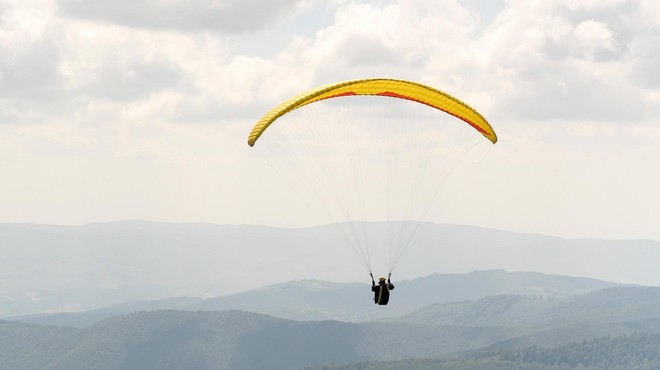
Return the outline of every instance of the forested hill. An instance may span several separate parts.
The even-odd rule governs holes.
[[[411,324],[353,324],[334,321],[301,322],[274,318],[266,315],[234,311],[216,312],[159,311],[138,313],[112,318],[84,329],[79,329],[0,321],[0,370],[40,369],[179,369],[284,370],[325,363],[343,363],[381,359],[391,360],[412,357],[430,357],[471,348],[475,349],[518,334],[515,330],[503,328],[428,327]],[[394,347],[394,351],[383,355],[380,350],[384,346]]]
[[[634,370],[655,370],[660,369],[660,335],[634,334],[629,336],[607,337],[573,343],[549,349],[533,347],[515,350],[482,351],[461,357],[457,357],[446,359],[413,359],[383,362],[379,361],[356,363],[344,365],[328,365],[308,367],[304,370],[395,370],[404,369],[427,370]]]
[[[362,362],[362,366],[372,366],[371,361],[403,360],[408,368],[461,369],[568,369],[573,363],[568,361],[552,363],[550,359],[569,358],[568,351],[577,346],[568,343],[591,343],[592,339],[609,335],[614,336],[647,333],[650,342],[655,343],[660,332],[660,314],[651,309],[644,314],[632,314],[625,320],[626,314],[634,312],[645,305],[612,305],[619,312],[614,314],[605,306],[625,296],[643,301],[653,301],[655,290],[632,288],[609,289],[589,302],[602,304],[604,315],[594,308],[583,312],[583,303],[557,311],[563,315],[563,324],[552,326],[535,324],[535,320],[489,325],[467,322],[463,325],[405,321],[350,323],[335,321],[293,321],[260,314],[237,311],[166,311],[143,312],[120,315],[81,329],[6,321],[0,321],[0,370],[43,369],[200,369],[263,370],[293,369],[320,364]],[[438,358],[471,350],[486,350],[446,362],[408,360],[404,359]],[[504,305],[481,305],[482,316],[495,318],[503,312]],[[593,317],[589,324],[578,323],[586,311]],[[660,356],[660,345],[642,350]],[[634,295],[621,294],[617,289],[636,290]],[[589,352],[598,345],[586,345],[580,351]],[[630,359],[645,365],[648,357]],[[613,352],[625,342],[611,344]],[[495,297],[506,302],[509,296]],[[396,363],[390,368],[406,368]],[[581,352],[576,352],[572,357],[579,358]],[[378,370],[388,365],[380,364]]]

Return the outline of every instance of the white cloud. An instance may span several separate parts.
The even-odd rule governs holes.
[[[498,100],[511,115],[536,120],[561,119],[595,119],[612,122],[627,122],[645,120],[649,106],[644,99],[650,92],[630,82],[627,76],[639,61],[648,57],[641,53],[631,53],[634,44],[648,37],[647,31],[640,30],[638,25],[628,20],[639,17],[639,9],[620,2],[585,4],[575,8],[572,2],[511,2],[479,43],[493,51],[490,66],[506,72],[506,81],[501,81],[507,90],[498,95]]]
[[[607,52],[615,51],[613,33],[605,23],[590,20],[579,23],[575,28],[574,33],[580,45],[580,48],[592,56],[602,51]]]
[[[624,20],[640,10],[623,8],[619,2],[584,4],[576,8],[572,3],[510,2],[489,27],[478,26],[479,16],[454,1],[417,3],[393,2],[379,4],[344,2],[337,8],[334,24],[318,31],[313,37],[293,36],[287,47],[270,59],[228,54],[227,37],[142,30],[62,19],[27,27],[26,36],[31,35],[20,51],[12,46],[21,62],[6,66],[3,75],[16,79],[26,76],[18,82],[6,77],[7,86],[23,86],[27,96],[22,99],[14,89],[10,100],[40,100],[31,106],[47,115],[59,110],[67,114],[100,99],[114,101],[117,108],[135,104],[154,107],[154,118],[185,121],[188,116],[194,121],[250,115],[250,106],[268,107],[289,96],[320,83],[367,76],[386,76],[419,80],[452,92],[486,111],[534,119],[597,119],[613,121],[641,120],[650,108],[647,90],[628,83],[626,76],[631,75],[652,89],[654,80],[660,81],[652,54],[644,55],[641,49],[648,37],[644,34],[626,41],[619,35],[634,31]],[[25,110],[7,109],[4,120],[26,118]],[[176,104],[164,110],[155,100]],[[57,102],[48,107],[44,102],[44,94]],[[36,36],[35,30],[54,35],[47,38]],[[156,2],[145,2],[137,7],[154,7]],[[584,15],[597,10],[597,20]],[[84,6],[101,6],[95,2]]]
[[[224,0],[220,1],[202,0],[116,0],[112,1],[94,0],[81,1],[77,0],[57,0],[59,14],[94,21],[102,21],[137,28],[186,31],[215,30],[230,33],[247,32],[265,28],[270,24],[277,22],[279,18],[294,11],[297,5],[305,2],[298,0],[284,0],[272,1],[250,0]]]
[[[44,2],[37,2],[35,7],[29,7],[7,4],[3,10],[0,26],[0,54],[4,55],[0,62],[0,99],[21,96],[38,99],[52,96],[54,88],[61,82],[56,68],[60,57],[56,37],[47,33],[49,23],[51,15],[47,7],[41,8]]]
[[[293,43],[273,60],[272,67],[281,71],[276,76],[292,88],[278,87],[290,95],[319,83],[368,76],[384,76],[416,79],[448,90],[490,113],[536,120],[569,119],[595,119],[612,122],[626,122],[646,120],[655,113],[648,99],[652,92],[629,81],[626,77],[644,75],[640,80],[647,85],[660,78],[660,73],[654,70],[654,58],[639,51],[631,52],[636,42],[648,43],[653,39],[629,19],[640,16],[640,9],[618,1],[583,4],[578,7],[568,2],[511,2],[488,28],[476,27],[480,17],[454,2],[409,4],[404,2],[391,2],[379,5],[345,2],[337,10],[334,24],[319,31],[314,38]],[[287,97],[284,92],[274,96]]]

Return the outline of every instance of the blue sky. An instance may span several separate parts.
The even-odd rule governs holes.
[[[579,238],[644,238],[660,240],[660,35],[660,6],[656,0],[546,1],[390,1],[269,1],[135,0],[129,1],[1,0],[0,13],[0,222],[79,224],[127,219],[291,226],[313,224],[315,220],[267,171],[245,142],[248,131],[264,112],[284,99],[318,85],[351,78],[380,77],[412,79],[447,91],[480,110],[497,130],[500,140],[463,189],[476,197],[459,196],[447,201],[443,215],[430,221],[472,225]],[[273,184],[268,195],[261,194],[264,183]]]

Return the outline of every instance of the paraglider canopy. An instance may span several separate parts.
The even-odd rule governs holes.
[[[278,118],[287,113],[311,103],[326,99],[358,95],[373,95],[404,99],[421,103],[443,111],[459,118],[473,127],[493,143],[497,143],[497,137],[493,129],[483,116],[474,109],[456,98],[441,91],[425,85],[410,81],[391,79],[373,78],[375,79],[362,79],[340,82],[322,86],[308,91],[284,102],[264,115],[254,126],[248,137],[248,145],[253,146],[265,130]]]

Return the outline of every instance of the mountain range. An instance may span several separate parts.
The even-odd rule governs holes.
[[[369,277],[351,251],[335,234],[331,225],[294,229],[244,225],[182,224],[135,221],[122,221],[75,226],[20,224],[0,224],[0,317],[40,313],[80,312],[132,301],[167,299],[171,297],[200,297],[207,304],[231,306],[231,295],[253,290],[267,285],[274,286],[303,277],[310,280],[355,284],[355,294],[362,295],[358,282],[369,283]],[[577,240],[456,225],[421,224],[404,258],[392,277],[401,285],[398,295],[404,296],[413,290],[405,289],[407,282],[441,271],[446,274],[459,274],[477,270],[536,271],[548,274],[586,277],[631,284],[660,285],[655,261],[660,260],[660,242],[643,240],[608,241],[604,240]],[[359,321],[365,317],[366,311],[351,317],[356,310],[351,307],[342,313],[340,308],[330,316],[318,315],[317,319],[334,318]],[[385,223],[369,223],[367,229],[372,230],[376,244],[383,240],[383,230],[392,225]],[[414,292],[414,296],[425,296],[430,288],[420,289],[425,293]],[[383,273],[383,266],[376,265],[374,273]],[[398,313],[421,307],[417,303]],[[213,303],[208,298],[225,297]],[[309,319],[317,314],[310,310]],[[442,290],[450,292],[449,285]]]
[[[396,286],[389,306],[374,306],[369,281],[348,250],[335,243],[329,226],[300,229],[282,229],[242,225],[173,224],[127,221],[114,223],[73,226],[0,224],[0,346],[0,369],[302,369],[516,369],[559,370],[570,369],[654,369],[660,367],[657,343],[660,339],[660,288],[641,284],[656,281],[651,268],[660,255],[660,243],[652,241],[573,240],[452,225],[422,224],[408,255],[392,278]],[[374,230],[383,230],[388,224],[374,224]]]
[[[539,300],[546,302],[542,307],[546,308],[550,302],[559,302],[563,299],[610,287],[619,287],[625,285],[592,279],[551,275],[527,272],[507,272],[500,270],[470,272],[466,274],[433,274],[426,277],[397,282],[390,305],[384,307],[374,305],[369,284],[349,283],[337,283],[313,280],[304,280],[275,284],[244,292],[209,298],[184,297],[145,301],[134,301],[83,312],[51,313],[24,315],[8,318],[28,322],[53,325],[85,327],[98,321],[120,314],[142,311],[173,310],[202,311],[216,311],[237,310],[262,313],[281,318],[302,321],[333,320],[351,322],[361,322],[405,315],[421,309],[417,314],[424,315],[425,310],[434,310],[438,307],[458,307],[465,301],[475,300],[490,296],[496,297],[501,295],[525,298],[519,305],[529,305]],[[434,312],[434,321],[445,315]]]
[[[528,353],[536,354],[538,361],[550,355],[559,356],[550,349],[608,337],[625,338],[618,342],[628,343],[624,336],[650,335],[655,344],[660,328],[660,288],[627,286],[602,289],[567,298],[552,298],[540,296],[500,295],[469,301],[430,305],[408,315],[360,323],[352,323],[333,320],[299,321],[276,318],[268,315],[235,310],[215,311],[160,310],[118,314],[84,328],[52,325],[41,325],[12,321],[0,321],[0,369],[65,369],[84,368],[107,369],[294,369],[306,367],[331,369],[322,364],[371,363],[384,360],[382,368],[391,360],[414,367],[417,359],[443,359],[435,365],[454,363],[454,367],[434,367],[445,369],[466,369],[465,364],[503,361],[511,368],[535,368],[518,366],[518,361],[532,362]],[[652,360],[660,355],[658,348],[647,348],[642,356],[646,360]],[[566,366],[553,368],[551,364],[537,365],[537,369],[580,368]],[[372,365],[357,365],[343,368],[367,368]],[[503,369],[508,367],[473,367],[487,369]],[[539,348],[547,349],[541,357]]]

